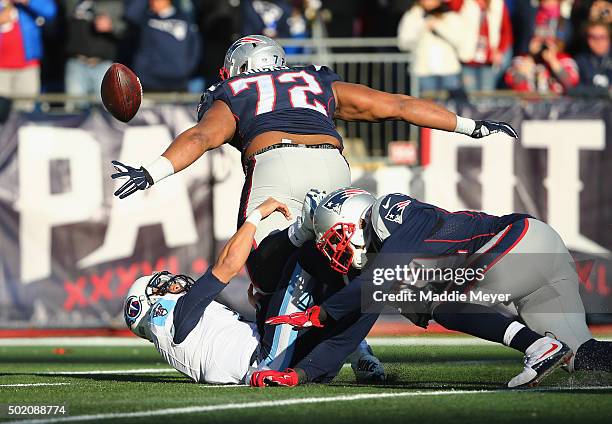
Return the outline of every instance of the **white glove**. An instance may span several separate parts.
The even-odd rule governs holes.
[[[291,241],[296,247],[299,247],[309,240],[313,240],[315,236],[313,221],[315,210],[318,205],[327,194],[325,191],[320,191],[316,189],[310,189],[305,196],[302,208],[302,213],[297,219],[289,228],[288,234]]]

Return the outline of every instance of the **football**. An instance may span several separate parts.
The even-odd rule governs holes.
[[[117,119],[123,122],[128,122],[135,116],[141,104],[142,98],[142,87],[138,78],[134,72],[124,65],[119,63],[113,63],[106,72],[101,85],[101,98],[106,109]]]

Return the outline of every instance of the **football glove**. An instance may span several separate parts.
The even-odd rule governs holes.
[[[324,325],[319,321],[320,307],[318,306],[312,306],[305,311],[293,313],[288,315],[275,316],[267,319],[264,323],[272,325],[287,324],[291,325],[295,329],[300,329],[312,327],[316,327],[320,328]]]
[[[489,135],[497,133],[503,133],[509,136],[515,138],[519,138],[517,133],[509,123],[487,120],[477,120],[475,128],[470,137],[477,139],[482,138]]]
[[[315,235],[313,223],[313,219],[315,210],[318,205],[327,194],[325,191],[320,191],[316,189],[310,189],[305,196],[302,208],[301,216],[299,216],[293,225],[289,228],[289,237],[294,245],[298,247],[305,243],[306,241],[315,239]]]
[[[112,163],[117,172],[111,175],[111,179],[124,178],[129,178],[126,182],[113,193],[121,199],[129,196],[139,190],[144,190],[152,186],[154,182],[148,171],[142,166],[138,169],[115,160],[110,163]]]
[[[292,369],[289,368],[284,371],[267,370],[257,371],[252,374],[250,380],[250,386],[255,387],[280,386],[296,386],[299,382],[298,374]]]

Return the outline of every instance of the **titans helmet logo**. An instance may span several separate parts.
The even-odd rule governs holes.
[[[142,310],[141,302],[137,296],[130,296],[126,301],[124,307],[124,317],[127,324],[130,325],[134,323],[139,316]]]

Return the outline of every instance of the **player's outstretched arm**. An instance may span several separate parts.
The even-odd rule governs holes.
[[[114,195],[122,199],[139,190],[144,190],[161,180],[188,167],[207,151],[218,147],[232,138],[236,129],[236,124],[233,116],[228,106],[223,101],[215,101],[211,107],[197,124],[177,136],[163,154],[148,165],[137,168],[124,164],[118,161],[111,161],[117,172],[111,175],[111,178],[127,178],[127,180],[120,188],[115,191]]]
[[[213,274],[222,282],[227,284],[234,276],[238,274],[244,265],[251,251],[256,230],[258,223],[275,211],[279,211],[289,220],[291,217],[291,213],[286,205],[272,198],[269,198],[264,202],[248,216],[245,222],[224,246],[215,264],[212,269]]]
[[[516,132],[508,123],[493,121],[477,121],[467,118],[460,117],[434,102],[405,95],[387,93],[362,85],[343,82],[334,82],[333,87],[336,103],[336,118],[351,121],[361,121],[378,122],[388,120],[402,120],[419,126],[464,134],[474,138],[480,138],[499,132],[504,133],[514,138],[519,138]]]
[[[174,172],[178,172],[184,169],[190,165],[207,151],[218,147],[233,137],[236,129],[236,125],[235,120],[227,104],[221,101],[215,101],[211,107],[197,124],[179,135],[171,144],[162,155],[171,162]]]

